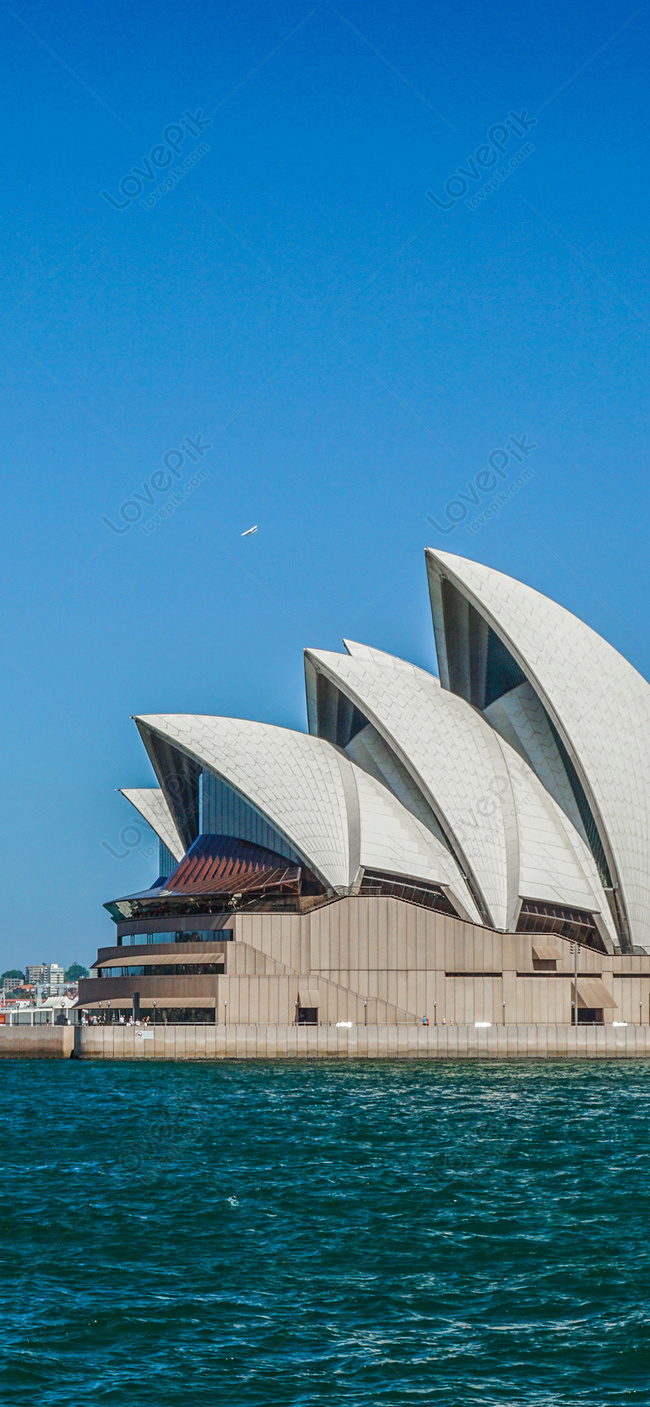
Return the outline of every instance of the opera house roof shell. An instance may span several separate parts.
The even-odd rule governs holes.
[[[650,951],[650,686],[611,646],[564,608],[504,574],[452,554],[428,550],[426,555],[440,677],[374,648],[346,640],[346,654],[309,649],[305,653],[308,733],[252,721],[202,715],[156,714],[136,718],[159,786],[123,792],[161,839],[175,865],[191,850],[194,860],[184,873],[224,873],[224,836],[272,856],[268,863],[308,877],[312,892],[333,898],[355,893],[398,892],[400,884],[468,920],[502,932],[530,931],[533,924],[576,936],[608,952]],[[157,903],[174,892],[174,876],[166,875],[155,890]]]

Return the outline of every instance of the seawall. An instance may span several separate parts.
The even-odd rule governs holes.
[[[422,1059],[621,1058],[650,1057],[650,1025],[611,1026],[493,1026],[485,1029],[473,1026],[372,1025],[347,1028],[282,1025],[193,1025],[169,1026],[148,1032],[149,1038],[138,1037],[136,1029],[117,1026],[79,1028],[77,1053],[82,1058],[107,1059],[155,1059],[184,1060],[356,1058],[367,1059]]]
[[[21,1025],[11,1026],[3,1024],[0,1028],[0,1057],[10,1058],[59,1059],[70,1058],[73,1052],[75,1037],[75,1028],[71,1026]]]
[[[346,1028],[285,1025],[227,1025],[187,1024],[148,1029],[112,1025],[107,1027],[0,1027],[0,1058],[68,1058],[114,1060],[152,1059],[161,1060],[328,1059],[485,1059],[489,1060],[579,1058],[585,1059],[650,1058],[650,1025],[613,1026],[517,1025],[480,1028],[469,1026],[374,1025]]]

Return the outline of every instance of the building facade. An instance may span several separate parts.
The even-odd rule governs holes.
[[[505,575],[449,553],[426,552],[439,677],[377,649],[346,640],[346,653],[305,651],[308,733],[237,719],[195,715],[146,715],[135,719],[159,785],[123,793],[160,837],[160,873],[150,889],[106,904],[117,929],[79,989],[80,1007],[102,1007],[107,1020],[138,1009],[157,1020],[304,1023],[441,1021],[650,1021],[650,686],[613,648],[563,608]]]

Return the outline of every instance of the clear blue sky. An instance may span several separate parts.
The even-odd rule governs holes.
[[[341,9],[298,3],[49,5],[24,0],[0,19],[5,91],[3,488],[2,859],[4,869],[0,969],[44,958],[87,962],[114,931],[101,903],[147,884],[156,870],[143,841],[120,860],[120,833],[134,814],[114,789],[153,782],[131,715],[157,711],[214,712],[304,728],[302,647],[338,648],[345,634],[436,667],[422,553],[427,543],[472,556],[525,580],[578,613],[649,675],[647,432],[647,11],[626,3],[391,4],[345,0]],[[512,493],[512,458],[498,483],[508,501],[472,535],[466,525],[491,503],[489,458],[513,436],[536,446],[526,461],[534,473]],[[172,453],[189,438],[211,446],[200,461],[210,472],[186,491],[190,461]],[[142,532],[174,491],[182,497],[172,515]],[[480,501],[453,532],[444,531],[465,510],[457,492]],[[201,132],[183,114],[212,116]],[[506,124],[525,109],[528,132]],[[163,457],[178,473],[167,493]]]

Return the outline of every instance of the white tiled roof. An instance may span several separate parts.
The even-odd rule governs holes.
[[[329,887],[345,890],[356,882],[360,866],[439,884],[447,890],[461,912],[475,922],[481,920],[451,853],[382,784],[367,774],[329,742],[307,734],[252,721],[197,715],[151,715],[138,717],[139,726],[161,736],[219,776],[264,815],[275,829],[281,832]]]
[[[554,800],[546,791],[528,765],[503,741],[502,746],[506,760],[514,797],[518,842],[518,891],[520,897],[584,910],[600,915],[602,929],[606,930],[611,950],[618,949],[618,941],[606,898],[591,851]]]
[[[177,860],[182,860],[184,853],[184,847],[162,791],[158,788],[141,788],[139,789],[120,789],[123,796],[128,800],[151,827]]]
[[[439,686],[440,681],[436,676],[406,660],[375,648],[345,638],[343,642],[349,655],[356,659],[369,661],[393,669],[402,669],[415,676],[422,676],[429,685],[433,683]]]
[[[346,802],[335,750],[323,746],[315,748],[309,735],[263,723],[214,716],[177,714],[140,716],[137,723],[157,733],[213,771],[249,801],[290,841],[328,886],[347,888],[349,867]]]
[[[592,912],[609,947],[618,946],[607,898],[586,838],[592,824],[574,777],[577,769],[629,919],[632,942],[650,951],[650,686],[613,648],[564,609],[528,587],[486,567],[446,553],[427,553],[442,678],[375,648],[346,640],[347,655],[311,650],[304,655],[310,732],[306,734],[262,723],[200,715],[147,715],[137,720],[148,747],[153,733],[219,777],[277,831],[327,886],[342,892],[355,887],[364,868],[440,884],[467,918],[504,930],[515,928],[520,901],[526,899]],[[486,655],[487,630],[458,602],[458,639],[447,641],[440,580],[445,575],[502,640],[526,676],[520,685],[506,660],[500,667],[513,674],[513,687],[487,706],[484,714],[449,689],[450,673],[464,668],[475,701],[487,657],[491,680],[494,638]],[[178,859],[184,849],[161,790],[150,788],[123,792]],[[324,732],[345,740],[343,729],[357,730],[345,751],[318,735],[318,707],[325,709]],[[338,709],[332,689],[316,687],[322,673],[360,712]]]
[[[406,810],[387,787],[359,767],[351,764],[358,794],[360,818],[360,862],[363,868],[377,870],[424,880],[440,885],[449,890],[451,899],[462,914],[473,922],[481,923],[480,916],[470,893],[451,854],[410,811]]]
[[[433,586],[441,570],[489,623],[510,650],[547,709],[576,766],[598,824],[602,842],[613,863],[629,919],[632,942],[650,948],[650,685],[614,648],[571,613],[533,589],[493,569],[448,553],[427,551]]]
[[[468,703],[440,687],[423,671],[399,675],[385,663],[364,656],[348,657],[328,652],[309,651],[313,666],[324,671],[357,706],[408,768],[439,819],[456,853],[461,855],[478,888],[492,924],[499,929],[513,929],[522,897],[599,913],[612,947],[618,945],[606,899],[590,850],[524,759]],[[365,752],[356,746],[363,730],[348,747],[361,763]],[[420,831],[427,828],[413,817]]]
[[[331,678],[372,723],[397,754],[428,800],[465,871],[473,875],[493,927],[507,928],[508,906],[507,881],[507,837],[494,776],[504,769],[497,736],[465,702],[440,689],[438,680],[424,671],[396,669],[373,660],[314,650],[306,652],[309,660]],[[483,811],[489,816],[490,825],[483,824]]]

